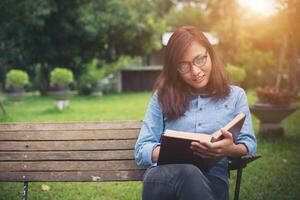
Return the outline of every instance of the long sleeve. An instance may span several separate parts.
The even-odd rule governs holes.
[[[163,125],[163,116],[161,108],[159,103],[158,100],[157,94],[154,94],[151,99],[147,109],[145,117],[143,121],[141,129],[135,147],[135,159],[138,165],[153,165],[154,163],[152,160],[152,152],[155,147],[159,144],[161,136],[162,135],[164,126]]]
[[[245,94],[244,90],[241,89],[239,93],[239,98],[237,102],[237,114],[241,112],[242,112],[246,114],[246,116],[243,127],[242,128],[239,137],[238,135],[237,143],[240,143],[246,145],[247,148],[249,153],[253,153],[256,152],[257,143],[253,128],[252,121],[246,94]]]

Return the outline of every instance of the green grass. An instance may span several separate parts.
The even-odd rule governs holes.
[[[151,95],[150,93],[126,93],[122,94],[105,95],[102,97],[97,97],[89,96],[91,97],[77,96],[71,99],[70,107],[62,111],[55,108],[53,99],[49,97],[36,97],[32,96],[25,99],[25,101],[15,103],[8,101],[4,102],[6,110],[9,115],[7,118],[0,114],[0,122],[40,122],[63,121],[96,121],[119,120],[127,120],[142,119],[144,115],[147,104]]]
[[[244,170],[243,175],[240,199],[261,199],[288,200],[299,199],[300,193],[300,146],[300,111],[297,111],[284,121],[285,129],[286,133],[284,138],[273,140],[264,140],[258,135],[258,151],[262,156],[262,158],[252,163]],[[64,111],[60,111],[54,108],[52,99],[47,97],[29,97],[24,102],[16,103],[5,101],[5,106],[10,117],[4,117],[0,110],[0,122],[24,122],[41,121],[45,122],[56,121],[91,121],[114,120],[121,120],[142,119],[151,95],[150,93],[126,93],[124,94],[113,94],[104,96],[99,98],[95,97],[74,97],[71,101],[70,108]],[[34,200],[58,199],[71,200],[89,200],[94,199],[113,200],[130,200],[141,199],[141,182],[113,182],[111,183],[30,183],[29,199]],[[22,195],[22,183],[12,183],[0,182],[0,200],[20,199]],[[235,181],[236,173],[232,172],[230,180],[230,192],[232,200]],[[251,105],[256,100],[252,91],[247,96]],[[41,184],[46,184],[50,186],[50,191],[44,191],[41,188]],[[253,117],[256,133],[258,129],[258,120]]]

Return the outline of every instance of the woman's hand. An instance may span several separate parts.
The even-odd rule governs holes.
[[[160,150],[160,146],[159,145],[155,147],[152,152],[152,161],[157,162],[158,160]]]
[[[237,157],[243,155],[247,153],[247,148],[242,144],[234,144],[232,134],[228,131],[221,129],[221,131],[224,137],[225,138],[221,140],[213,143],[202,141],[196,142],[192,142],[191,145],[191,149],[195,151],[194,154],[203,158],[213,158],[225,156]]]

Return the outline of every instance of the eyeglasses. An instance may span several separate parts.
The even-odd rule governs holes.
[[[183,61],[178,64],[177,68],[179,72],[184,74],[185,73],[189,72],[191,70],[192,66],[193,65],[202,70],[202,67],[206,64],[208,55],[207,56],[207,52],[205,52],[205,55],[199,55],[194,58],[191,62],[187,61]]]

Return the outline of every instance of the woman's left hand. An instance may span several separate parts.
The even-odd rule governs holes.
[[[195,141],[191,143],[191,149],[195,151],[195,154],[203,158],[213,158],[225,156],[233,156],[231,157],[238,156],[244,154],[245,154],[245,150],[247,153],[247,150],[245,146],[241,144],[236,144],[233,142],[233,138],[231,133],[230,132],[223,129],[221,129],[221,131],[224,137],[225,138],[221,140],[213,143],[203,141],[195,142]]]

